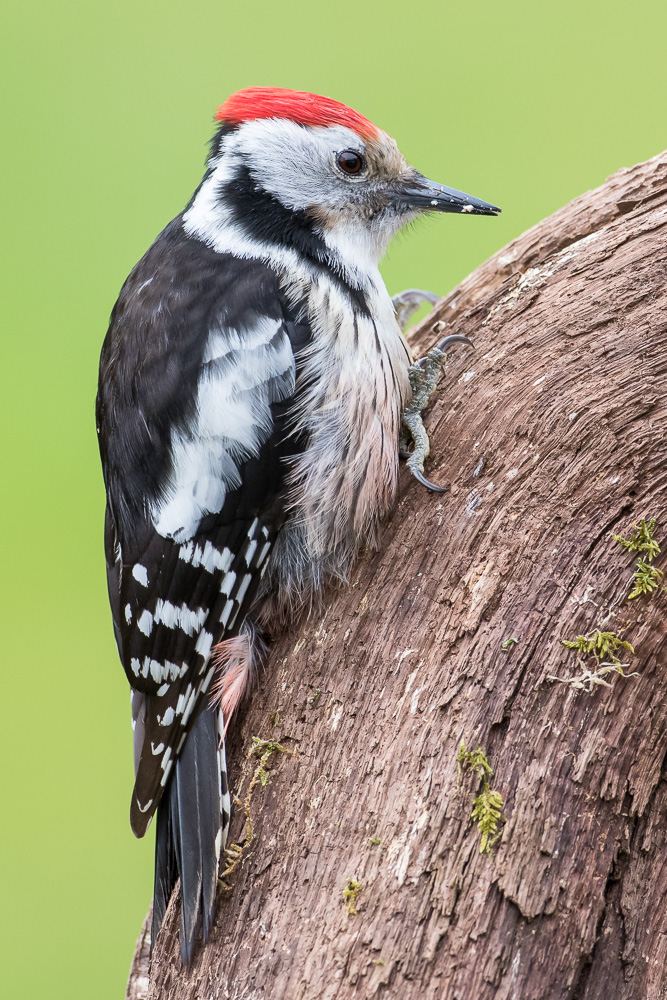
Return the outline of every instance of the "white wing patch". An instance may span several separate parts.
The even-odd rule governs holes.
[[[204,515],[221,511],[228,491],[241,485],[240,464],[257,454],[272,430],[271,403],[286,399],[295,391],[295,362],[289,338],[280,320],[263,317],[247,332],[221,328],[211,330],[206,348],[197,391],[196,417],[189,427],[173,430],[171,440],[171,470],[163,495],[150,506],[151,517],[157,533],[181,543],[180,557],[211,571],[224,566],[228,558],[226,549],[221,553],[208,544],[203,550],[187,545]]]

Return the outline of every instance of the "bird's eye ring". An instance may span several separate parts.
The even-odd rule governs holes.
[[[344,150],[337,155],[337,166],[345,173],[351,175],[360,173],[364,166],[364,159],[359,153],[353,150]]]

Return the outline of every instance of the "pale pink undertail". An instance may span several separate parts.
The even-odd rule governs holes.
[[[232,716],[244,695],[252,679],[256,657],[258,640],[254,628],[245,624],[242,631],[237,635],[224,640],[213,648],[211,662],[216,668],[214,679],[210,691],[209,703],[213,708],[221,711],[223,715],[225,735]]]

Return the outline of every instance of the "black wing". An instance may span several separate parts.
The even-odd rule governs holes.
[[[238,630],[256,592],[268,555],[285,517],[285,482],[289,460],[304,444],[288,431],[288,413],[294,400],[298,353],[308,342],[311,332],[284,300],[275,272],[264,263],[221,255],[185,234],[177,219],[163,233],[128,278],[114,311],[102,354],[97,411],[99,439],[107,491],[106,542],[109,589],[119,652],[131,686],[145,695],[145,727],[131,809],[132,828],[139,837],[145,832],[193,723],[204,704],[213,673],[211,647]]]

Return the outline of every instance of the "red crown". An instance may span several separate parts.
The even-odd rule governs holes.
[[[305,92],[279,88],[252,87],[232,94],[216,111],[215,120],[235,124],[255,119],[276,118],[288,119],[298,124],[316,126],[342,125],[351,129],[365,139],[375,139],[379,133],[378,128],[362,115],[345,105],[332,99]]]

